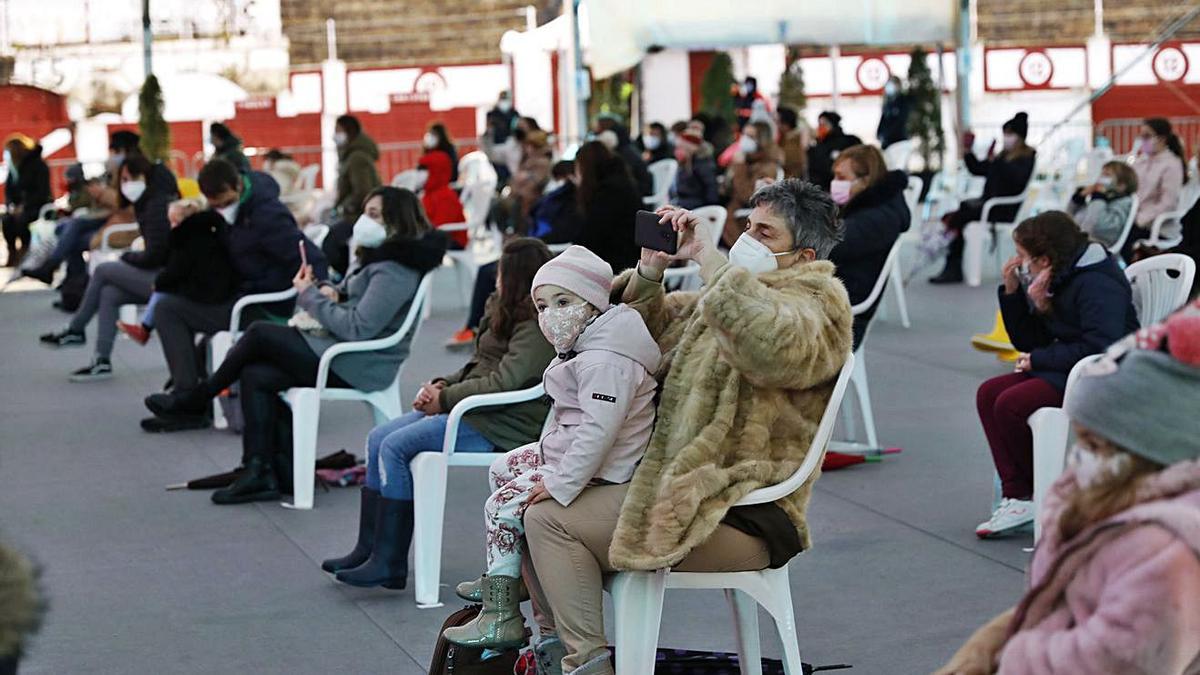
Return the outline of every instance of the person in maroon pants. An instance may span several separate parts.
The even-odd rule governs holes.
[[[1051,210],[1022,222],[1013,233],[1017,254],[1005,264],[998,302],[1014,347],[1020,351],[1014,373],[986,380],[977,391],[977,407],[1002,485],[1003,499],[989,520],[977,526],[976,533],[981,539],[1008,534],[1033,522],[1033,439],[1027,420],[1039,407],[1061,407],[1068,373],[1080,359],[1103,351],[1116,340],[1139,328],[1130,286],[1115,257],[1087,237],[1066,213]]]

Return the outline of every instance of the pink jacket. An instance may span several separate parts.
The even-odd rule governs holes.
[[[1152,155],[1139,154],[1133,166],[1138,178],[1138,190],[1139,206],[1136,218],[1136,225],[1149,228],[1157,216],[1177,209],[1184,178],[1182,162],[1177,156],[1167,149]]]
[[[1200,460],[1176,464],[1149,478],[1139,489],[1138,504],[1088,529],[1064,543],[1057,526],[1070,494],[1077,487],[1070,469],[1051,487],[1042,510],[1043,535],[1030,567],[1030,587],[1017,608],[998,666],[1003,675],[1105,674],[1186,675],[1200,673]]]
[[[630,480],[649,440],[655,419],[654,396],[656,384],[653,374],[658,368],[662,355],[639,313],[626,305],[615,305],[592,322],[579,337],[573,358],[553,361],[545,372],[543,380],[547,395],[554,401],[551,426],[541,439],[543,462],[554,467],[553,473],[545,478],[544,484],[552,497],[566,507],[594,479],[620,484]]]

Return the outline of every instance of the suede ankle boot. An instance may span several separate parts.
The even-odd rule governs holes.
[[[461,598],[468,601],[478,603],[482,601],[483,593],[483,582],[487,575],[485,574],[475,580],[463,582],[459,583],[456,587],[456,595]],[[521,602],[528,601],[530,597],[526,588],[523,583],[518,578],[519,583],[518,594]]]
[[[562,660],[566,655],[565,647],[559,638],[555,635],[548,635],[537,640],[533,646],[533,652],[535,657],[536,675],[563,675]]]
[[[483,594],[482,599],[483,609],[474,620],[462,626],[447,628],[443,634],[447,641],[457,645],[476,648],[505,649],[523,646],[526,641],[524,617],[520,610],[518,590],[520,579],[516,577],[500,576],[484,576],[482,580]]]
[[[408,556],[413,530],[413,502],[409,500],[396,500],[378,497],[376,510],[374,534],[369,557],[363,564],[352,569],[345,569],[336,573],[336,580],[353,586],[364,587],[382,586],[389,589],[400,590],[405,589],[408,573]]]
[[[962,267],[964,248],[964,239],[960,232],[949,244],[945,264],[941,273],[929,280],[934,284],[951,284],[962,283],[964,279]]]
[[[574,670],[570,671],[569,675],[614,675],[614,669],[609,655],[605,653],[589,660]]]
[[[325,560],[321,566],[324,571],[331,573],[336,573],[343,570],[350,570],[360,566],[367,561],[370,556],[376,527],[376,512],[380,494],[376,491],[365,486],[360,493],[360,516],[357,541],[352,551],[347,556]]]
[[[245,469],[237,479],[227,488],[212,493],[212,501],[217,504],[235,504],[259,501],[270,501],[279,500],[281,496],[273,465],[269,458],[259,455],[254,455],[247,461]]]

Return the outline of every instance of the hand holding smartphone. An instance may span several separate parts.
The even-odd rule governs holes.
[[[302,237],[298,243],[299,251],[301,259],[301,264],[302,268],[306,268],[308,266],[306,246],[305,245],[305,241]]]
[[[661,224],[662,215],[640,209],[636,214],[635,225],[635,241],[640,247],[675,255],[678,251],[679,236],[671,223]]]

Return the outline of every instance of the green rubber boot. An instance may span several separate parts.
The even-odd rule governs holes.
[[[520,647],[526,643],[524,617],[520,610],[519,592],[520,578],[504,576],[486,576],[481,579],[483,609],[475,620],[462,626],[447,628],[444,633],[446,640],[457,645],[476,648],[505,649]]]

